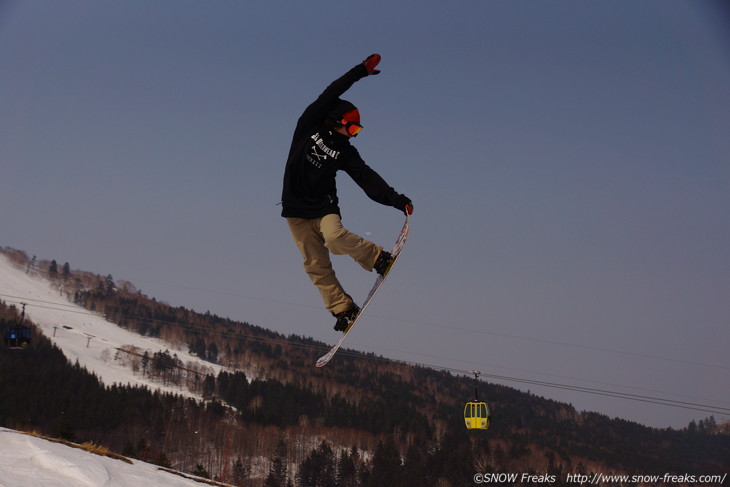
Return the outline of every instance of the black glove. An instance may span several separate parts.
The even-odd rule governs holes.
[[[413,204],[411,200],[404,195],[400,194],[396,196],[394,203],[394,207],[401,210],[407,215],[413,214]]]
[[[378,54],[372,54],[363,61],[369,75],[375,75],[380,73],[380,71],[375,69],[382,57]]]

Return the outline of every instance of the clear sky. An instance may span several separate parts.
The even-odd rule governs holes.
[[[49,0],[0,2],[0,245],[136,284],[144,293],[177,305],[242,320],[270,329],[335,342],[334,323],[307,277],[278,205],[283,169],[296,118],[327,84],[375,51],[382,55],[381,74],[361,80],[345,96],[360,108],[365,128],[354,142],[365,160],[415,205],[410,239],[395,270],[347,343],[353,348],[432,365],[730,407],[730,17],[720,2],[667,0],[591,2],[487,1],[250,2]],[[584,408],[657,426],[682,427],[707,413],[532,386],[530,391]],[[344,173],[338,180],[344,223],[349,229],[389,248],[401,227],[403,213],[370,201]],[[335,257],[335,267],[348,292],[361,302],[374,278],[347,257]]]

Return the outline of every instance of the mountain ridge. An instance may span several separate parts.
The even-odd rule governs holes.
[[[240,475],[240,485],[255,485],[270,478],[278,457],[287,465],[283,478],[296,480],[304,462],[316,452],[329,459],[323,444],[332,450],[332,463],[351,461],[361,470],[356,476],[358,485],[372,485],[376,458],[397,451],[403,469],[411,451],[414,458],[428,458],[436,471],[427,473],[434,479],[447,478],[452,484],[467,479],[477,471],[553,471],[556,475],[593,470],[621,472],[710,471],[724,471],[723,454],[729,452],[728,437],[714,433],[719,426],[702,422],[701,431],[658,429],[589,412],[578,412],[571,406],[503,386],[480,382],[481,395],[489,401],[495,419],[487,432],[466,432],[461,417],[462,404],[472,397],[473,379],[348,350],[325,369],[316,370],[312,365],[326,345],[308,338],[282,335],[253,325],[168,305],[140,293],[133,284],[64,267],[60,271],[55,261],[36,262],[21,251],[4,248],[1,253],[27,274],[42,273],[60,295],[122,329],[166,342],[174,352],[149,354],[145,365],[143,350],[116,351],[138,358],[136,371],[168,384],[185,383],[197,392],[186,400],[196,406],[170,398],[177,393],[167,390],[161,398],[160,415],[170,422],[179,421],[175,408],[211,421],[234,425],[227,431],[212,423],[198,430],[156,431],[156,439],[167,445],[176,443],[179,455],[161,448],[160,453],[183,470],[194,471],[201,458],[188,453],[208,446],[217,450],[206,466],[209,471],[224,463],[224,437],[238,444]],[[141,453],[135,444],[150,443],[153,435],[131,428],[126,433],[116,430],[106,436],[110,448]],[[190,357],[205,360],[212,370],[191,370],[177,356],[185,350]],[[17,319],[19,297],[10,298],[4,293],[0,299],[16,303],[15,310],[6,305],[2,315],[6,325]],[[101,437],[97,429],[66,425],[78,435]],[[186,442],[184,431],[195,436],[203,428],[211,439]],[[52,418],[43,426],[62,430],[59,418]],[[115,385],[99,383],[97,394],[107,394]],[[242,440],[246,431],[259,436],[259,442]],[[0,419],[12,426],[20,420],[0,414]],[[349,448],[350,456],[340,458]]]

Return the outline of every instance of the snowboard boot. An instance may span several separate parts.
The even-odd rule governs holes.
[[[337,321],[334,327],[335,331],[341,331],[345,333],[349,330],[360,311],[360,309],[357,305],[353,304],[353,307],[349,310],[335,314],[334,315]]]
[[[383,249],[380,253],[375,263],[374,268],[378,274],[385,277],[390,270],[393,264],[394,260],[391,254]]]

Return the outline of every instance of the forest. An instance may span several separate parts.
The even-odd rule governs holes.
[[[60,293],[89,310],[102,314],[114,325],[180,345],[211,363],[228,367],[220,372],[185,364],[173,353],[122,348],[115,359],[151,380],[178,385],[198,398],[157,392],[145,387],[103,383],[91,372],[68,360],[49,338],[33,328],[33,342],[24,350],[0,349],[0,425],[24,431],[34,431],[77,442],[94,442],[121,454],[234,485],[251,487],[424,485],[453,486],[472,485],[474,473],[522,472],[554,475],[559,486],[569,473],[725,473],[730,455],[730,435],[710,417],[681,430],[657,429],[591,412],[578,412],[571,406],[505,386],[481,382],[480,394],[488,398],[494,421],[487,431],[467,431],[461,416],[464,404],[473,394],[473,379],[347,350],[323,370],[311,367],[325,345],[304,337],[282,335],[253,325],[169,305],[144,295],[131,284],[29,257],[22,251],[2,249],[19,267],[52,280]],[[18,324],[21,315],[18,307],[0,301],[0,332]]]

